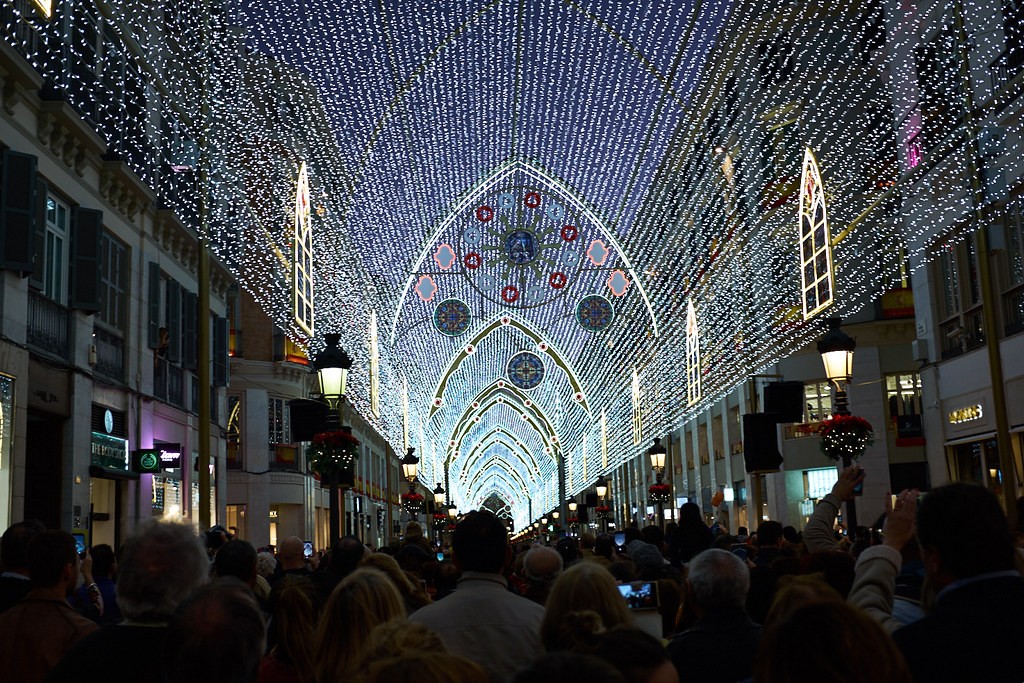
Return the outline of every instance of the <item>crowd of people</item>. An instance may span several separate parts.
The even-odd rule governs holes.
[[[802,534],[771,521],[735,536],[707,526],[696,504],[683,505],[676,525],[627,529],[621,546],[608,534],[561,537],[552,543],[510,543],[504,522],[486,511],[469,512],[454,528],[449,556],[442,560],[416,523],[407,524],[405,536],[375,551],[351,536],[340,539],[328,554],[308,556],[299,537],[285,538],[273,553],[262,552],[218,526],[201,536],[182,523],[143,521],[119,550],[97,545],[82,559],[70,534],[26,520],[9,527],[0,541],[0,679],[20,683],[123,682],[210,683],[674,683],[690,681],[849,681],[854,682],[1023,681],[1024,665],[1015,648],[1024,635],[1024,584],[1020,543],[994,495],[985,488],[957,482],[927,493],[905,491],[897,495],[877,527],[848,540],[836,530],[836,515],[862,474],[854,468],[842,472],[832,492],[819,503]]]

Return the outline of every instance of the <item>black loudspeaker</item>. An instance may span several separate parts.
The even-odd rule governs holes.
[[[760,472],[778,472],[784,457],[778,452],[777,438],[777,431],[775,415],[763,413],[750,413],[743,415],[743,442],[745,469],[747,473]]]
[[[598,505],[598,496],[594,493],[587,493],[586,496],[585,505],[589,508],[596,508]]]
[[[314,434],[324,431],[327,419],[327,406],[324,402],[308,399],[296,399],[289,401],[292,443],[312,441]]]
[[[792,381],[788,382],[773,382],[764,386],[764,397],[765,413],[773,414],[777,423],[796,423],[803,422],[804,412],[804,386],[802,382]]]

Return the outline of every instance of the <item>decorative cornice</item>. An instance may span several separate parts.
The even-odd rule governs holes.
[[[48,147],[61,161],[79,176],[83,176],[89,155],[102,156],[106,151],[106,144],[79,116],[70,105],[63,101],[44,100],[39,103],[37,138],[44,147]]]
[[[99,189],[102,196],[116,209],[130,221],[134,221],[137,214],[142,208],[155,201],[155,195],[124,162],[109,160],[103,162],[101,167]]]

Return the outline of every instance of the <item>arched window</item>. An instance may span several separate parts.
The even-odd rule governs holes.
[[[313,256],[312,233],[310,218],[310,208],[309,185],[305,162],[300,164],[297,185],[294,224],[293,265],[293,312],[295,323],[311,337],[314,333],[313,290]]]
[[[833,304],[834,285],[831,243],[831,238],[827,221],[824,189],[817,163],[809,147],[805,151],[801,181],[799,218],[799,235],[802,287],[803,315],[805,320]]]

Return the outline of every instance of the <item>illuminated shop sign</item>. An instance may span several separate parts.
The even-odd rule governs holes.
[[[983,417],[983,408],[981,404],[977,404],[957,409],[948,413],[948,422],[951,424],[960,424],[980,419]]]

